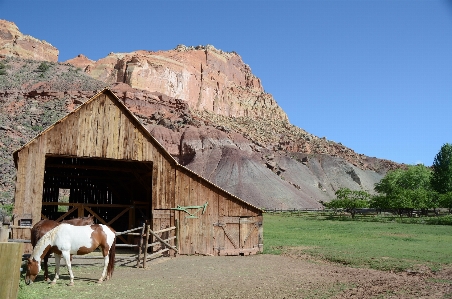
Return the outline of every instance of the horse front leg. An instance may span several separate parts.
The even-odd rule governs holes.
[[[59,277],[59,273],[60,263],[61,255],[59,255],[55,253],[55,274],[54,279],[51,283],[52,285],[56,284],[56,280],[57,281]],[[45,260],[45,266],[46,270],[44,271],[47,271],[47,260]]]
[[[74,284],[74,277],[71,266],[71,257],[70,253],[65,251],[66,252],[62,252],[63,258],[64,258],[69,272],[70,278],[70,284],[69,282],[68,286],[73,286]]]
[[[49,280],[48,266],[48,262],[49,256],[51,254],[46,254],[44,257],[43,261],[44,265],[44,280],[47,281]]]

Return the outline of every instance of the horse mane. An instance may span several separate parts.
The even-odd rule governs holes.
[[[61,229],[61,225],[58,225],[53,229],[44,234],[38,241],[35,246],[31,255],[31,257],[37,260],[38,260],[35,255],[39,253],[39,260],[41,260],[41,257],[43,253],[47,246],[51,244],[51,241],[55,238],[55,234]]]

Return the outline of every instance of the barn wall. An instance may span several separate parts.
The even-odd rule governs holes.
[[[15,209],[14,214],[17,215],[14,220],[19,225],[23,219],[32,219],[33,224],[41,219],[41,203],[43,188],[45,156],[46,140],[38,139],[29,144],[29,146],[19,153],[16,160],[17,164],[16,192],[15,195]],[[15,232],[14,238],[27,239],[31,238],[29,229],[21,230],[16,229],[12,231]]]
[[[207,207],[204,215],[201,210],[197,211],[195,215],[198,218],[192,218],[186,213],[182,211],[176,211],[175,218],[179,220],[179,235],[180,254],[195,254],[218,255],[218,247],[222,248],[223,252],[229,250],[230,254],[239,254],[244,248],[257,245],[262,238],[262,232],[258,227],[252,230],[246,226],[253,226],[256,221],[262,223],[262,212],[258,209],[251,206],[238,199],[203,179],[197,175],[188,171],[181,167],[176,168],[176,205],[181,207],[196,206],[203,206],[207,201]],[[228,223],[229,228],[226,230],[222,227],[218,230],[218,223]],[[241,219],[247,219],[242,222],[250,221],[249,225],[244,224],[242,230],[240,224]],[[242,234],[242,239],[247,241],[240,246],[240,234]],[[190,212],[195,213],[196,209],[191,209]]]
[[[64,155],[82,157],[94,157],[110,159],[144,161],[153,161],[155,157],[163,154],[163,150],[157,148],[151,139],[147,137],[141,125],[131,120],[129,115],[124,107],[119,106],[107,94],[101,94],[95,100],[81,106],[80,109],[54,125],[51,130],[44,133],[40,138],[46,138],[48,143],[47,154]]]
[[[113,96],[108,94],[99,94],[95,99],[90,100],[73,113],[60,120],[17,153],[17,175],[15,199],[15,213],[21,218],[32,218],[33,224],[41,220],[42,195],[46,155],[61,155],[65,156],[142,161],[155,161],[152,172],[153,178],[152,198],[155,199],[154,205],[158,208],[169,208],[174,206],[174,197],[175,163],[169,155],[149,136],[147,131],[134,119],[130,115],[126,108],[117,103]],[[24,238],[28,238],[29,232],[17,230],[18,234],[14,237],[20,238],[24,234]]]

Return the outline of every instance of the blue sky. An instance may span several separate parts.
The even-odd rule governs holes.
[[[271,94],[288,115],[291,123],[315,135],[339,142],[359,153],[407,164],[423,163],[430,166],[443,143],[452,143],[452,0],[424,1],[411,0],[311,1],[258,0],[160,1],[120,1],[110,0],[46,1],[0,0],[0,18],[15,22],[21,32],[49,42],[60,50],[60,62],[72,58],[81,53],[95,60],[104,57],[110,52],[128,52],[138,50],[170,50],[181,44],[192,46],[210,44],[225,51],[236,51],[261,80],[265,90]]]

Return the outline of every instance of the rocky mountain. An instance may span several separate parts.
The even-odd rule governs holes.
[[[334,198],[334,192],[341,187],[372,191],[374,186],[389,169],[401,167],[396,163],[359,154],[341,144],[317,137],[289,123],[287,116],[270,94],[265,92],[259,79],[252,74],[250,67],[245,64],[237,53],[227,53],[210,46],[187,47],[179,45],[174,50],[157,52],[143,51],[111,54],[97,61],[93,61],[82,55],[63,63],[36,61],[40,59],[31,60],[14,53],[5,53],[0,61],[4,71],[0,78],[0,199],[12,201],[15,171],[12,160],[12,152],[53,122],[72,110],[105,86],[110,87],[159,142],[181,163],[221,187],[255,205],[264,208],[320,208],[319,201],[328,201]],[[5,35],[0,33],[0,46]]]

